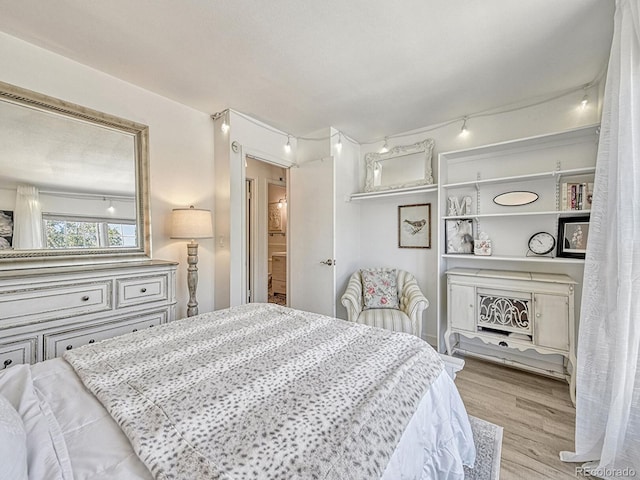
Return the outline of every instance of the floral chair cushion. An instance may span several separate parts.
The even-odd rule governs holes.
[[[383,308],[398,309],[399,305],[397,287],[397,271],[394,269],[373,269],[369,270],[361,270],[361,274],[363,290],[364,309],[376,309]]]

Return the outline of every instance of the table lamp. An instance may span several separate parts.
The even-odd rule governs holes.
[[[187,316],[190,317],[198,314],[198,304],[196,299],[197,281],[198,244],[194,239],[207,238],[213,238],[213,233],[211,211],[204,209],[197,209],[192,206],[188,208],[177,208],[172,210],[171,233],[171,238],[178,239],[191,239],[190,243],[187,244],[188,254],[187,263],[188,261],[187,279],[189,295],[189,300],[187,306]]]

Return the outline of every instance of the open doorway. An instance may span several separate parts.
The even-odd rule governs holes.
[[[287,261],[288,237],[287,232],[288,208],[286,178],[286,169],[263,160],[247,155],[245,165],[247,200],[245,204],[246,212],[246,242],[247,252],[246,263],[247,295],[246,302],[267,302],[287,305]]]

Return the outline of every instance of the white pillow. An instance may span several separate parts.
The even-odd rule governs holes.
[[[9,401],[2,395],[0,395],[0,457],[2,460],[2,464],[0,468],[0,480],[28,480],[26,434],[22,418]]]

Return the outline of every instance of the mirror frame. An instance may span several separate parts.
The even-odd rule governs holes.
[[[366,177],[364,191],[371,192],[389,190],[433,184],[432,155],[434,144],[434,139],[428,139],[409,145],[395,146],[385,153],[373,152],[367,153],[365,157]],[[392,160],[392,159],[418,153],[424,153],[425,169],[423,177],[407,183],[378,186],[374,186],[374,167],[376,162],[386,160]]]
[[[151,239],[149,185],[149,127],[144,125],[16,86],[8,83],[0,82],[0,100],[80,120],[133,135],[135,144],[136,206],[136,222],[138,241],[138,246],[126,248],[73,249],[56,250],[52,249],[32,250],[0,250],[0,270],[8,270],[57,264],[89,264],[133,260],[150,259]]]

